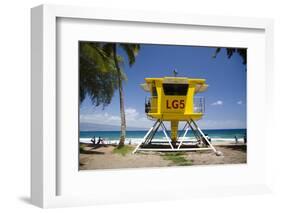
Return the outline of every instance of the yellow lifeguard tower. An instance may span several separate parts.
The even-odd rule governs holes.
[[[143,139],[138,145],[133,152],[148,150],[149,151],[180,151],[203,150],[213,150],[218,155],[222,154],[212,146],[209,139],[201,130],[198,126],[195,121],[201,119],[205,110],[204,97],[196,97],[196,93],[204,92],[208,87],[205,79],[190,78],[184,77],[176,77],[176,71],[174,77],[152,78],[145,78],[145,83],[141,85],[145,91],[150,92],[151,96],[145,100],[145,111],[149,119],[155,120],[154,124],[147,133]],[[166,139],[164,140],[157,140],[153,139],[160,126],[161,126]],[[179,122],[185,122],[183,129],[184,134],[180,138],[178,135]],[[186,137],[189,128],[193,133],[196,139],[197,140],[189,141]],[[163,122],[168,122],[170,122],[171,131],[169,135]],[[153,144],[159,144],[154,147]]]

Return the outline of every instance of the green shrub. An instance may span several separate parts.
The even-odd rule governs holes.
[[[113,149],[113,153],[117,154],[121,154],[123,156],[127,155],[127,154],[132,152],[133,151],[133,147],[128,145],[125,145],[121,147],[116,147]]]
[[[185,166],[192,165],[192,160],[186,159],[183,155],[182,153],[178,152],[176,153],[164,153],[166,154],[162,157],[166,160],[167,160],[171,161],[178,166]]]

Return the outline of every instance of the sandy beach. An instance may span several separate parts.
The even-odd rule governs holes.
[[[84,143],[80,143],[80,170],[108,169],[129,168],[159,167],[174,166],[210,165],[213,164],[239,164],[246,163],[246,156],[247,146],[241,142],[237,144],[228,142],[222,142],[216,143],[214,142],[213,144],[217,150],[224,154],[221,156],[216,156],[213,151],[200,151],[178,152],[152,152],[148,151],[131,154],[136,145],[126,145],[124,152],[117,150],[115,145],[95,145]]]

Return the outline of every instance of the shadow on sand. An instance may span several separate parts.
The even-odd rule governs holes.
[[[232,145],[234,146],[226,145],[227,146],[220,145],[219,147],[227,148],[230,149],[239,151],[246,152],[247,150],[247,145],[243,144],[239,145]]]
[[[92,150],[93,149],[89,150],[86,150],[82,149],[84,150],[80,150],[80,154],[106,154],[104,152]]]

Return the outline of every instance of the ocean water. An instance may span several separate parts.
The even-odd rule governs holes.
[[[246,133],[246,129],[218,129],[216,130],[201,130],[205,133],[203,134],[208,134],[208,135],[212,140],[213,141],[235,141],[235,136],[237,137],[239,141],[243,141],[243,138]],[[106,143],[117,143],[119,139],[120,135],[120,131],[80,131],[80,141],[83,142],[90,142],[90,139],[94,137],[95,136],[97,141],[98,137],[99,137],[103,138]],[[139,143],[148,131],[126,131],[126,143]],[[165,136],[162,131],[160,131],[155,134],[154,138],[157,139],[163,139],[166,137]],[[193,136],[192,131],[189,130],[187,135],[186,136],[187,138],[192,140],[195,139],[194,134]],[[181,136],[185,133],[183,131],[179,131],[179,136]]]

